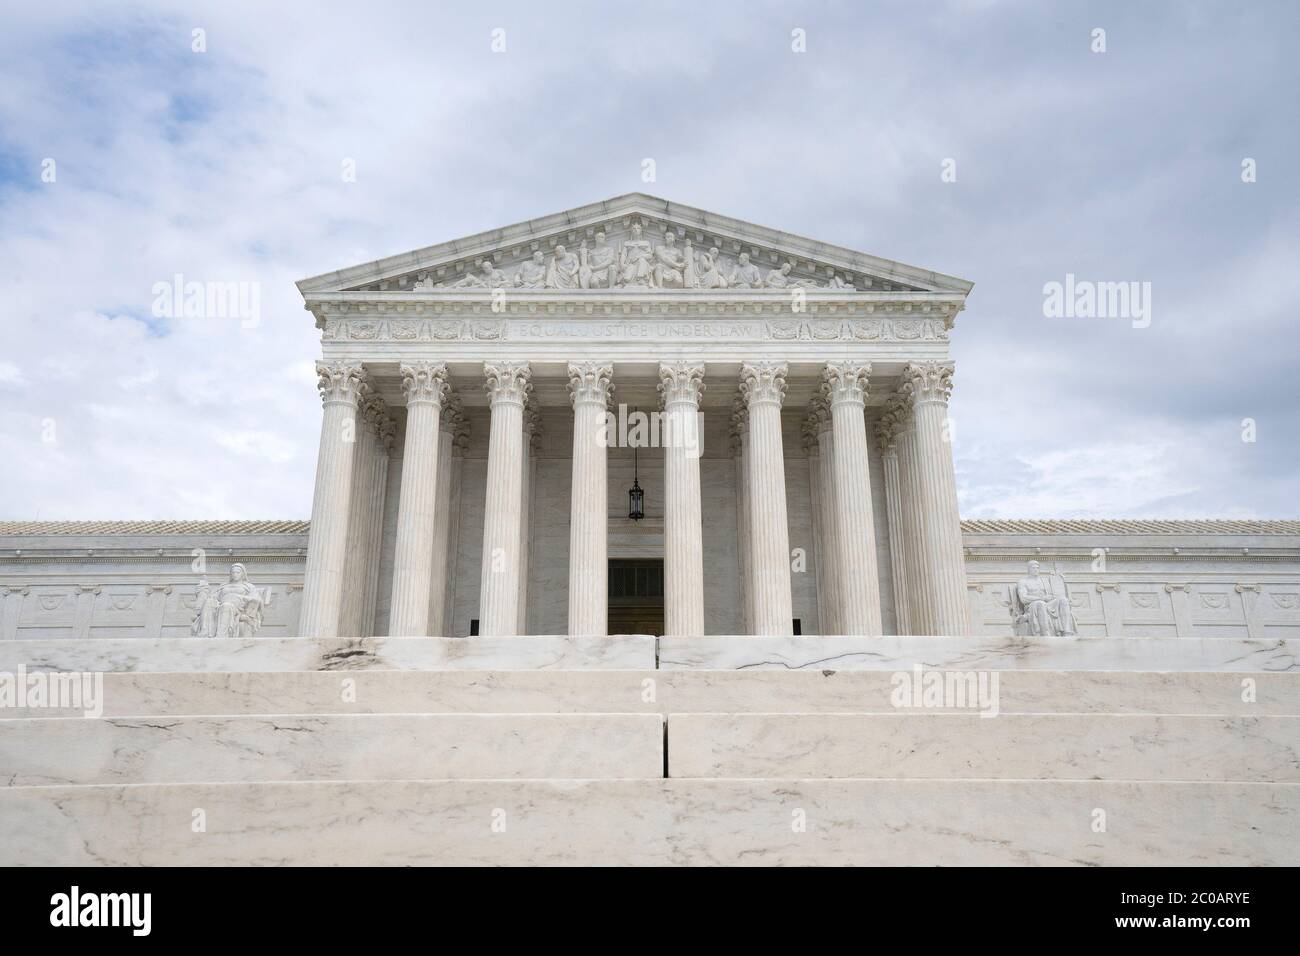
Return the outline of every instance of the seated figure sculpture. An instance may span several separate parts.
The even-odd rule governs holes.
[[[1073,636],[1077,633],[1067,586],[1061,576],[1040,574],[1038,561],[1030,560],[1027,567],[1027,575],[1009,588],[1009,604],[1015,634],[1019,636],[1052,637]]]
[[[262,624],[262,613],[267,601],[267,594],[250,582],[244,565],[236,563],[231,566],[229,581],[213,590],[205,578],[200,580],[195,603],[195,614],[191,627],[192,635],[198,637],[227,638],[246,638],[255,637]]]

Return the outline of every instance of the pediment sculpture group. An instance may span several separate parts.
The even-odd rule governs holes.
[[[592,246],[583,239],[576,252],[558,244],[548,260],[543,251],[536,251],[509,274],[485,258],[478,269],[451,283],[434,282],[431,276],[422,275],[412,287],[415,291],[452,289],[593,290],[609,289],[652,290],[796,289],[855,290],[854,286],[828,266],[826,282],[794,277],[790,261],[764,271],[742,251],[734,261],[722,255],[717,247],[698,251],[688,237],[680,245],[671,229],[657,245],[645,237],[641,224],[633,224],[630,236],[616,248],[602,231],[596,233]]]

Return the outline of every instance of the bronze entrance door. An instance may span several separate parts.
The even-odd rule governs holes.
[[[608,610],[608,634],[647,634],[662,636],[664,627],[663,559],[613,559],[609,561],[608,580],[609,605]]]

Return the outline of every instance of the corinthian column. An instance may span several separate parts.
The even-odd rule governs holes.
[[[569,555],[568,629],[569,635],[605,635],[607,631],[608,575],[607,560],[607,448],[605,411],[611,395],[612,365],[593,362],[569,363],[570,392],[574,410]]]
[[[864,408],[870,364],[850,361],[828,363],[824,372],[824,388],[830,405],[834,438],[834,476],[837,516],[841,626],[845,634],[879,636],[882,632],[880,602]]]
[[[875,433],[882,460],[882,467],[884,478],[892,589],[894,597],[895,629],[898,634],[910,634],[910,622],[908,610],[908,579],[906,571],[906,547],[903,528],[900,469],[897,441],[899,422],[898,412],[894,406],[889,406],[876,423]]]
[[[439,427],[435,499],[436,505],[433,522],[430,582],[429,613],[424,633],[437,636],[447,636],[444,623],[446,598],[448,593],[447,578],[451,572],[449,548],[451,521],[451,487],[454,439],[463,422],[463,414],[458,399],[449,397],[441,413]]]
[[[524,411],[524,428],[522,478],[521,561],[519,606],[517,613],[517,629],[520,634],[527,633],[527,612],[528,588],[532,562],[533,526],[533,511],[532,504],[536,466],[536,453],[540,440],[541,426],[540,411],[535,401],[527,404]]]
[[[444,363],[422,362],[399,367],[407,403],[407,415],[395,547],[389,633],[394,636],[419,636],[427,633],[429,623],[434,529],[437,498],[440,417],[443,404],[450,389]]]
[[[834,467],[834,440],[832,414],[824,396],[819,396],[813,400],[811,411],[815,424],[819,449],[818,463],[820,500],[819,505],[823,535],[823,547],[826,588],[827,619],[822,626],[823,634],[847,633],[841,625],[841,568],[838,555],[839,543],[838,511]]]
[[[367,542],[369,527],[368,507],[371,493],[370,484],[375,454],[374,435],[369,408],[374,398],[368,385],[364,382],[358,387],[358,406],[348,511],[348,526],[345,549],[345,577],[349,585],[344,588],[340,605],[338,631],[341,636],[361,637],[364,608],[364,584],[367,572]]]
[[[814,406],[810,405],[801,426],[802,444],[808,466],[809,492],[813,541],[814,566],[816,570],[816,591],[819,632],[823,634],[833,633],[829,628],[828,596],[830,563],[826,541],[826,529],[822,514],[822,503],[824,496],[821,477],[821,460]]]
[[[890,413],[895,423],[895,439],[898,467],[904,595],[897,600],[905,610],[905,625],[899,624],[903,633],[918,635],[933,633],[929,627],[929,598],[921,583],[930,577],[922,540],[921,521],[921,496],[917,463],[913,410],[910,393],[904,391],[897,394],[890,406]]]
[[[947,420],[948,402],[952,387],[953,364],[926,362],[908,365],[904,370],[902,388],[911,395],[914,408],[915,450],[920,498],[921,536],[926,568],[925,578],[917,583],[925,592],[929,607],[928,632],[937,635],[968,635],[971,630],[953,460]]]
[[[388,454],[386,435],[392,435],[386,404],[376,396],[364,394],[360,402],[357,445],[354,455],[347,544],[346,573],[348,583],[342,599],[339,630],[345,636],[372,636],[373,629]]]
[[[486,636],[517,635],[519,587],[521,563],[521,489],[523,445],[523,410],[530,387],[530,366],[525,362],[485,363],[486,389],[491,401],[491,413],[480,593],[480,634]]]
[[[338,635],[351,494],[352,464],[355,448],[357,406],[364,373],[360,363],[333,363],[317,362],[318,384],[324,407],[299,626],[300,635],[310,637],[334,637]]]
[[[660,392],[665,410],[664,452],[665,536],[665,634],[702,636],[704,632],[704,613],[701,498],[699,460],[702,438],[697,416],[706,366],[685,361],[659,364]]]
[[[790,555],[780,410],[784,398],[786,363],[763,362],[742,364],[740,385],[749,413],[749,458],[751,517],[751,589],[754,596],[754,634],[769,636],[792,635],[792,593],[790,573]]]
[[[732,419],[732,449],[735,460],[736,476],[738,559],[742,615],[742,633],[753,634],[753,596],[751,580],[751,538],[750,534],[751,494],[748,454],[748,411],[741,396],[737,395],[733,404]]]

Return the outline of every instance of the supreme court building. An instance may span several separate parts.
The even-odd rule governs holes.
[[[948,341],[972,285],[966,281],[640,194],[629,195],[303,280],[297,285],[322,337],[319,379],[323,416],[311,520],[0,521],[0,639],[594,635],[923,635],[1288,638],[1300,633],[1300,520],[959,519],[947,409],[955,377]]]
[[[318,379],[324,411],[298,630],[303,636],[572,634],[969,634],[971,625],[947,413],[954,378],[948,340],[972,283],[640,194],[629,195],[305,280],[298,286],[323,335]]]

